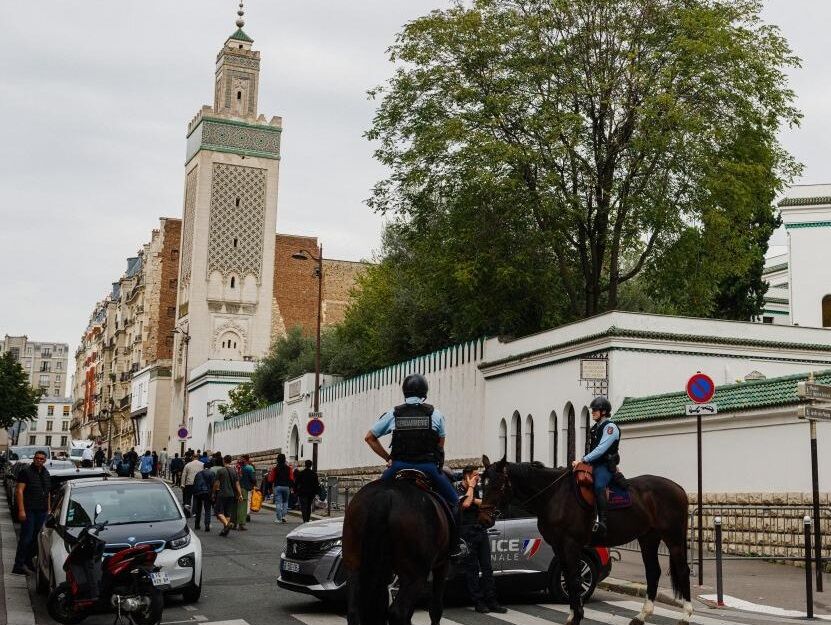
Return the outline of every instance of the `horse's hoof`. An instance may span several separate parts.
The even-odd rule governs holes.
[[[629,625],[645,625],[644,621],[639,618],[636,617],[631,620]]]

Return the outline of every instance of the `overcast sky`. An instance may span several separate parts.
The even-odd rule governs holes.
[[[202,104],[212,103],[215,54],[234,28],[235,0],[62,0],[58,2],[20,2],[6,9],[0,30],[5,52],[0,58],[0,190],[0,334],[27,334],[32,340],[69,342],[74,350],[95,302],[103,297],[162,216],[181,217],[186,126]],[[371,257],[378,248],[382,222],[364,203],[374,182],[384,175],[362,133],[369,127],[374,108],[365,91],[385,80],[392,72],[385,51],[402,24],[430,10],[447,6],[447,0],[248,0],[245,29],[262,55],[259,111],[284,118],[278,213],[278,232],[319,236],[327,257],[355,260]],[[791,78],[805,117],[801,129],[782,132],[783,144],[806,166],[801,183],[831,182],[825,157],[831,147],[831,66],[827,62],[831,2],[808,0],[767,0],[765,18],[779,25],[804,64]]]

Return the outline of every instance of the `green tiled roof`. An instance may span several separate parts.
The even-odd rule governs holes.
[[[717,404],[719,413],[793,404],[797,404],[801,401],[797,394],[797,383],[808,379],[808,373],[718,386],[713,402]],[[626,398],[620,408],[614,413],[613,421],[623,424],[685,417],[685,406],[692,403],[684,391],[636,398]],[[831,370],[824,370],[815,373],[815,382],[822,384],[831,384]]]
[[[781,207],[798,206],[806,206],[831,204],[831,196],[817,196],[813,197],[791,198],[785,197],[777,205]]]
[[[230,39],[242,41],[252,43],[254,40],[247,35],[241,28],[238,28],[236,32],[232,34],[229,38]]]

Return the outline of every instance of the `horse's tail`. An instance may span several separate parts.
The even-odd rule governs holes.
[[[682,491],[683,499],[683,516],[678,535],[673,537],[672,545],[667,544],[670,554],[670,575],[673,592],[675,597],[689,602],[691,600],[690,571],[687,553],[687,544],[689,517],[687,513],[688,507],[688,500],[686,493]]]
[[[377,625],[386,624],[389,601],[388,586],[392,577],[391,554],[392,546],[390,541],[389,518],[391,507],[391,492],[379,493],[370,504],[363,530],[361,564],[359,572],[359,612],[361,625]]]

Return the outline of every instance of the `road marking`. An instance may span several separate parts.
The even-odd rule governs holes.
[[[806,613],[796,610],[792,610],[761,604],[754,603],[724,594],[723,598],[725,606],[739,610],[760,613],[779,617],[800,618],[806,618]],[[717,602],[717,595],[701,595],[702,598],[713,602]],[[831,620],[831,616],[827,615],[819,615],[815,614],[813,617],[824,620]]]
[[[346,619],[342,616],[329,614],[291,614],[291,617],[296,619],[307,625],[343,625]]]
[[[195,606],[191,605],[186,605],[182,607],[187,611],[196,611],[199,609]]]
[[[205,622],[204,625],[249,625],[248,622],[242,619],[234,619],[232,620],[217,621]]]
[[[204,623],[208,621],[207,617],[203,615],[194,615],[196,616],[189,618],[191,619],[176,621],[171,621],[161,622],[160,625],[176,625],[188,623],[191,624],[195,622]],[[244,623],[244,621],[241,622]]]
[[[413,614],[412,625],[430,625],[430,617],[428,611],[419,611]],[[460,624],[447,618],[442,615],[441,622],[442,625],[460,625]]]
[[[632,618],[629,616],[621,616],[603,612],[589,608],[584,607],[584,618],[591,620],[597,621],[611,625],[630,625]],[[538,604],[539,607],[566,614],[570,612],[568,605],[548,604]]]
[[[719,618],[701,615],[695,612],[691,618],[691,622],[701,625],[743,625],[743,624]],[[654,615],[674,619],[680,618],[681,610],[672,610],[656,605],[654,609]],[[610,601],[606,602],[611,605],[634,611],[639,611],[643,605],[638,602],[632,601]]]
[[[521,612],[512,609],[508,609],[507,613],[503,614],[493,612],[489,612],[488,616],[510,623],[513,625],[551,625],[550,621]],[[568,608],[564,611],[568,612]],[[627,619],[627,625],[629,621]]]

